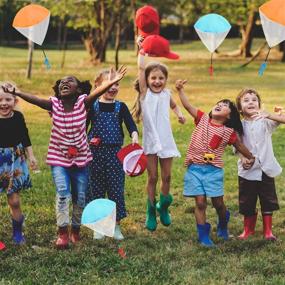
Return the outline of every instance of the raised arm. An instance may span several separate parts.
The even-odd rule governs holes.
[[[103,94],[114,84],[118,82],[123,78],[126,73],[126,69],[127,70],[125,66],[121,66],[118,70],[119,71],[114,71],[112,67],[110,70],[109,75],[107,79],[103,80],[101,84],[92,92],[91,91],[90,95],[85,98],[85,104],[86,108],[89,108],[93,103],[96,99],[97,99]]]
[[[5,93],[9,93],[13,95],[17,96],[30,103],[40,107],[46,110],[47,110],[51,111],[52,107],[52,105],[51,101],[46,99],[40,98],[34,95],[28,93],[24,93],[15,89],[14,87],[10,88],[2,86],[2,88]]]
[[[142,43],[144,39],[142,36],[139,36],[137,40],[138,48],[139,51],[137,60],[138,70],[138,76],[139,84],[140,96],[143,97],[146,95],[147,89],[147,85],[145,75],[145,57],[142,53]]]
[[[175,86],[178,92],[179,97],[181,102],[184,107],[192,117],[196,119],[197,117],[197,108],[196,108],[190,104],[184,92],[184,85],[186,84],[187,80],[183,80],[179,79],[178,81],[177,79]]]
[[[184,124],[186,120],[180,109],[180,108],[175,102],[171,96],[170,98],[170,106],[173,111],[176,115],[178,119],[179,123]]]
[[[264,110],[260,110],[257,114],[253,115],[252,117],[257,120],[261,118],[266,118],[271,120],[274,121],[281,123],[285,123],[285,116],[282,112],[283,108],[279,107],[275,107],[275,109],[277,113],[270,113]]]

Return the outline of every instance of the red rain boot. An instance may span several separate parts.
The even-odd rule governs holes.
[[[73,227],[71,228],[71,232],[70,239],[73,244],[74,244],[78,243],[80,240],[80,227]]]
[[[261,216],[263,217],[263,230],[264,238],[267,240],[275,241],[278,239],[273,235],[272,230],[272,215],[265,215]]]
[[[242,234],[237,237],[242,240],[246,240],[249,236],[254,234],[255,232],[255,228],[257,217],[257,212],[255,215],[251,216],[244,216],[244,230]]]
[[[67,248],[69,243],[68,228],[67,226],[63,227],[59,227],[58,230],[58,237],[56,241],[56,247],[59,249],[65,249]]]

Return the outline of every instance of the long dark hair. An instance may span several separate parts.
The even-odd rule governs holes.
[[[215,104],[222,103],[228,104],[231,111],[230,114],[230,118],[225,122],[224,126],[234,129],[241,137],[243,134],[243,128],[240,117],[240,114],[235,104],[235,103],[228,99],[223,99],[219,101]],[[212,118],[212,112],[209,113],[210,118]]]
[[[140,99],[140,90],[139,81],[137,78],[134,84],[134,89],[138,92],[135,103],[134,104],[131,110],[131,113],[136,123],[140,123],[139,122],[141,118],[141,112],[142,114]],[[145,71],[145,75],[146,83],[147,85],[147,80],[151,72],[156,69],[160,70],[164,75],[166,78],[167,80],[168,76],[168,70],[166,66],[165,65],[158,62],[151,62],[146,66]]]
[[[87,80],[85,81],[80,81],[77,77],[73,76],[72,76],[77,82],[78,86],[78,90],[80,90],[80,92],[76,95],[79,96],[86,93],[88,96],[92,88],[91,82]],[[52,88],[54,91],[54,95],[57,97],[59,97],[59,85],[61,81],[61,79],[58,79],[55,84]]]

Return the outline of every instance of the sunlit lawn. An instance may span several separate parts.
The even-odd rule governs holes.
[[[261,216],[258,220],[256,237],[242,243],[235,238],[242,230],[242,217],[238,214],[236,158],[229,147],[224,157],[225,163],[225,200],[231,212],[232,216],[229,226],[232,237],[231,241],[224,243],[216,238],[216,215],[210,203],[208,209],[208,220],[213,226],[212,238],[218,246],[213,249],[202,248],[198,245],[193,212],[194,201],[184,199],[182,195],[184,169],[183,164],[186,149],[193,126],[191,118],[187,116],[188,122],[182,127],[173,117],[172,123],[175,139],[183,157],[174,161],[172,176],[172,192],[174,196],[174,202],[171,208],[173,223],[168,229],[159,224],[157,232],[151,233],[144,229],[146,195],[145,190],[146,174],[136,178],[126,178],[126,201],[129,215],[121,225],[126,238],[121,244],[128,256],[124,260],[117,254],[118,244],[111,239],[98,242],[93,241],[91,231],[83,228],[83,239],[81,244],[66,251],[57,251],[52,244],[56,234],[56,223],[54,209],[55,192],[49,169],[45,164],[51,122],[47,112],[21,101],[20,106],[23,111],[29,128],[34,150],[39,162],[41,173],[33,175],[33,188],[22,196],[23,210],[26,216],[26,225],[25,229],[27,244],[19,248],[14,246],[11,241],[11,224],[5,194],[0,197],[0,240],[5,241],[8,250],[0,253],[0,284],[189,284],[285,284],[285,229],[285,194],[284,190],[285,182],[284,174],[278,177],[276,181],[281,210],[274,215],[274,233],[279,237],[276,243],[265,242],[262,238]],[[271,60],[263,77],[257,75],[261,58],[244,68],[239,67],[245,60],[238,58],[228,58],[221,56],[214,56],[214,78],[210,77],[207,72],[210,61],[210,55],[199,41],[182,45],[173,45],[172,49],[181,55],[181,61],[162,60],[169,68],[168,87],[173,90],[173,97],[178,103],[178,97],[173,88],[176,79],[181,78],[188,80],[186,92],[190,101],[202,110],[208,111],[215,102],[223,98],[234,99],[242,87],[255,87],[260,92],[266,109],[271,111],[275,105],[285,106],[285,65],[276,60]],[[52,66],[51,70],[45,69],[41,50],[35,50],[32,80],[25,79],[27,55],[27,49],[0,48],[0,81],[14,81],[23,90],[47,98],[52,95],[52,87],[56,80],[65,75],[74,75],[83,80],[93,80],[100,69],[112,66],[114,55],[113,51],[108,51],[106,64],[94,67],[89,64],[87,54],[84,50],[67,51],[64,70],[59,68],[62,55],[60,51],[46,50]],[[137,71],[135,51],[120,51],[120,61],[128,67],[128,73],[121,83],[118,99],[123,100],[131,107],[136,95],[133,86]],[[285,126],[280,126],[273,136],[275,154],[282,166],[285,167]],[[239,42],[235,40],[228,40],[221,46],[220,53],[235,49]],[[253,44],[255,50],[262,44],[260,40]],[[130,142],[127,135],[126,143]]]

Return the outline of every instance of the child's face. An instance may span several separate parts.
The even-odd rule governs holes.
[[[258,97],[253,93],[246,93],[245,95],[241,97],[240,101],[241,109],[243,116],[248,117],[249,117],[257,113],[260,109]]]
[[[108,91],[103,94],[102,97],[104,97],[105,100],[109,101],[113,101],[117,95],[119,91],[119,83],[116,83],[112,85],[108,90]]]
[[[230,117],[231,110],[229,104],[225,102],[219,102],[212,108],[211,112],[212,116],[212,118],[226,119],[229,119]]]
[[[5,118],[7,118],[11,116],[12,111],[13,111],[17,101],[15,97],[11,94],[5,93],[2,91],[0,91],[0,117]]]
[[[67,77],[62,78],[60,82],[58,87],[59,89],[59,95],[63,97],[72,95],[77,94],[78,90],[78,83],[75,77],[71,76],[65,76]]]
[[[155,93],[159,93],[164,89],[166,85],[167,79],[163,72],[159,69],[155,69],[151,71],[147,79],[147,84],[151,91]]]

